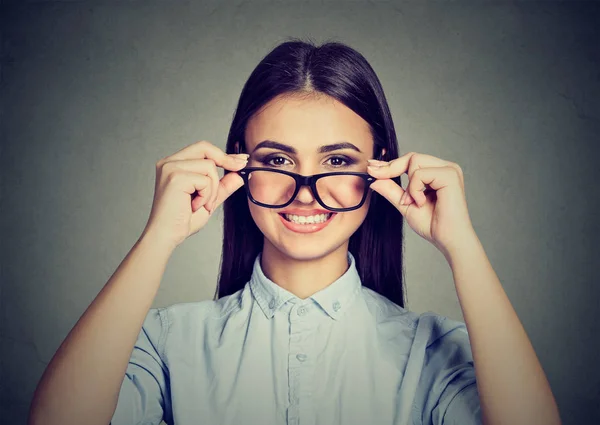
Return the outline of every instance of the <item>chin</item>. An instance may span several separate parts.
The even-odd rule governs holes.
[[[321,259],[329,255],[339,249],[346,244],[347,240],[337,241],[330,241],[330,245],[326,246],[322,244],[309,244],[301,242],[287,242],[283,243],[271,240],[267,237],[265,237],[265,244],[271,245],[273,249],[279,252],[283,256],[296,261],[311,261]]]

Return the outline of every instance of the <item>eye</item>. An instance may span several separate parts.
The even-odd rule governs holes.
[[[272,166],[277,166],[286,165],[284,161],[288,161],[287,158],[280,156],[272,155],[262,159],[261,162],[263,165]]]
[[[334,167],[348,166],[353,164],[357,161],[354,161],[353,159],[342,156],[333,156],[328,159],[328,161],[332,161],[331,165]]]

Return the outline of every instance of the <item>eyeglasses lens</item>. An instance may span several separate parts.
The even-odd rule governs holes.
[[[321,178],[316,181],[317,194],[328,208],[351,208],[357,206],[361,201],[364,195],[366,184],[364,179],[359,176],[349,175],[334,175]],[[294,179],[290,176],[280,173],[261,170],[251,171],[248,177],[249,190],[252,197],[257,201],[261,203],[276,207],[283,205],[290,201],[294,193],[296,183]]]

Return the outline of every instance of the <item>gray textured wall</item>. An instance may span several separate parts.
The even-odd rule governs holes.
[[[6,2],[2,10],[1,285],[1,316],[1,424],[24,424],[31,397],[43,370],[66,335],[114,271],[144,229],[152,201],[155,161],[203,138],[224,148],[228,127],[244,81],[263,55],[287,36],[309,36],[319,42],[331,38],[348,43],[366,56],[383,82],[398,132],[401,152],[423,152],[459,163],[464,169],[468,204],[474,226],[496,271],[535,348],[551,384],[565,424],[600,424],[600,369],[597,365],[598,312],[598,223],[599,49],[599,2],[451,2],[447,3],[355,2],[141,2]],[[221,209],[204,229],[177,249],[170,261],[154,306],[211,298],[215,287],[220,253]],[[430,310],[463,321],[450,269],[441,254],[407,227],[406,255],[408,308],[420,312]]]

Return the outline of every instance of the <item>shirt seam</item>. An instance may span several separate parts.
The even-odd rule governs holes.
[[[159,354],[163,360],[166,358],[165,351],[167,339],[169,333],[170,327],[170,323],[168,313],[168,308],[158,308],[159,315],[161,322],[161,333],[160,333],[158,346],[159,350]]]
[[[469,383],[463,387],[457,392],[452,397],[448,403],[441,420],[442,424],[443,424],[446,418],[446,415],[449,409],[448,409],[452,404],[457,397],[461,396],[465,392],[467,388],[471,387],[472,385],[476,385],[476,381]]]
[[[417,325],[415,321],[410,319],[411,318],[406,318],[402,315],[399,315],[395,316],[391,316],[392,317],[396,317],[403,323],[408,326],[412,329],[415,329]],[[389,318],[390,316],[389,315],[385,315],[382,308],[381,307],[375,300],[371,298],[363,297],[366,303],[373,305],[378,309],[381,314],[382,318],[383,317]]]
[[[228,309],[217,316],[209,317],[213,320],[217,320],[221,319],[229,314],[235,309],[240,306],[240,301],[241,294],[239,294],[237,299],[235,299],[235,302],[230,303],[232,304]]]

